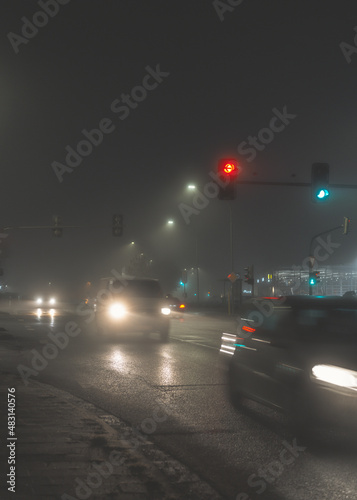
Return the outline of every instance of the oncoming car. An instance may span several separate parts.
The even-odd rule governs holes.
[[[186,307],[185,303],[180,300],[172,295],[168,294],[167,296],[166,294],[166,303],[169,308],[171,312],[171,317],[180,318],[182,318],[182,315],[185,311]]]
[[[58,302],[56,298],[52,295],[49,296],[45,295],[37,295],[34,301],[35,314],[39,317],[44,314],[48,314],[53,315],[55,314],[56,307],[58,307]]]
[[[118,337],[121,333],[133,332],[152,333],[159,333],[160,337],[162,341],[167,341],[169,337],[170,320],[169,322],[170,311],[165,301],[161,287],[158,280],[146,278],[124,278],[120,279],[110,278],[102,278],[101,283],[100,290],[97,296],[96,306],[95,310],[97,327],[97,331],[99,335],[113,334]]]
[[[239,329],[233,340],[229,372],[229,384],[231,397],[234,404],[239,405],[242,398],[247,397],[268,406],[288,412],[295,422],[301,426],[307,426],[319,422],[326,422],[338,424],[347,423],[355,424],[357,415],[357,299],[353,297],[329,297],[291,296],[275,299],[252,299],[247,302],[241,315]]]

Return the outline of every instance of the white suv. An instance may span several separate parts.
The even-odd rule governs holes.
[[[118,335],[121,333],[132,332],[136,331],[146,333],[156,332],[159,333],[162,341],[167,341],[169,337],[170,315],[170,308],[167,307],[161,287],[158,280],[146,278],[103,278],[101,281],[101,286],[97,296],[96,313],[97,331],[99,335],[112,334]]]

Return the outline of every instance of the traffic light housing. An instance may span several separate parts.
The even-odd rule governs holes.
[[[315,163],[312,165],[311,176],[311,194],[313,202],[323,202],[328,200],[330,195],[329,186],[329,165],[325,163]]]
[[[319,271],[309,272],[309,285],[312,286],[317,285],[319,282],[320,284],[320,273]]]
[[[224,158],[219,160],[218,165],[217,173],[220,179],[224,185],[219,185],[219,189],[218,198],[221,200],[234,200],[236,197],[236,185],[237,179],[240,169],[237,160],[232,158]]]
[[[62,237],[63,231],[63,225],[62,218],[59,216],[53,216],[53,226],[52,231],[54,236],[57,237]]]
[[[122,236],[123,232],[123,215],[121,214],[114,214],[112,218],[112,232],[113,236],[118,237]]]
[[[254,269],[252,264],[251,266],[244,267],[244,282],[251,285],[254,283]]]

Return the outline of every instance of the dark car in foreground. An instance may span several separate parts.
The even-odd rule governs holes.
[[[103,335],[109,335],[117,337],[128,332],[159,333],[162,341],[167,341],[169,337],[169,332],[170,320],[169,322],[170,310],[165,301],[161,286],[158,280],[146,278],[124,278],[120,279],[108,278],[101,279],[101,286],[97,297],[95,310],[98,334]]]
[[[332,297],[290,296],[273,299],[252,299],[245,303],[241,316],[238,331],[231,344],[231,355],[229,373],[229,384],[232,401],[236,405],[245,397],[274,408],[288,412],[298,424],[305,425],[326,421],[337,423],[355,423],[357,419],[357,299],[353,297]]]

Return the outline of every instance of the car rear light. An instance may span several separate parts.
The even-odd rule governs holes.
[[[252,327],[247,326],[243,325],[245,326],[242,326],[242,330],[246,331],[250,333],[252,333],[256,331],[256,329]]]

